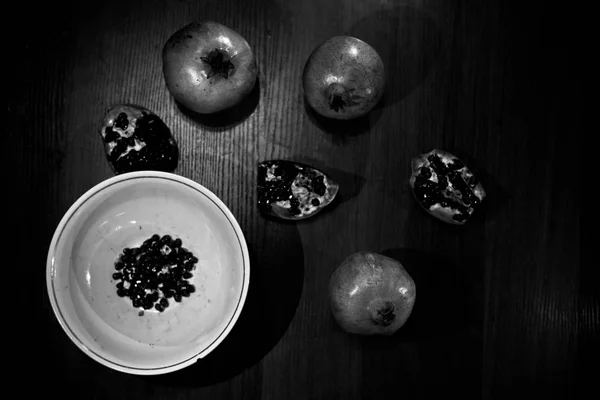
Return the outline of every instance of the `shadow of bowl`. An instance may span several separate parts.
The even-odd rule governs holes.
[[[292,224],[284,224],[259,217],[254,226],[255,235],[246,235],[251,256],[251,271],[248,295],[240,317],[230,333],[220,345],[204,358],[184,369],[164,375],[141,377],[150,383],[168,386],[185,387],[198,387],[211,385],[228,380],[259,363],[262,359],[279,341],[285,333],[294,316],[301,296],[304,278],[304,259],[301,239],[296,226]]]
[[[227,109],[211,114],[201,114],[187,108],[176,100],[175,103],[183,115],[189,120],[200,125],[209,130],[220,131],[234,127],[241,123],[251,115],[258,106],[260,99],[260,94],[261,88],[260,79],[257,77],[255,85],[250,93],[236,105]]]

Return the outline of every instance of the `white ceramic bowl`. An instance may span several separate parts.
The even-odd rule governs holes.
[[[230,331],[240,315],[247,294],[249,282],[249,255],[244,236],[234,216],[217,196],[196,182],[174,174],[150,171],[144,171],[115,176],[95,186],[78,199],[62,218],[52,239],[47,260],[47,288],[52,307],[60,324],[68,336],[84,353],[105,366],[124,372],[142,375],[161,374],[181,369],[204,357],[219,345]],[[166,311],[146,310],[142,316],[127,297],[118,297],[113,277],[115,261],[123,248],[137,246],[154,234],[181,238],[183,243],[199,260],[190,280],[197,290],[179,304],[172,300]]]

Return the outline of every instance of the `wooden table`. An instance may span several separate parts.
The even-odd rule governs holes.
[[[27,286],[27,295],[17,294],[28,311],[17,316],[20,353],[15,374],[37,382],[42,375],[50,379],[43,391],[80,399],[385,399],[440,398],[454,393],[463,398],[505,399],[520,395],[571,398],[589,369],[577,370],[599,328],[599,308],[593,297],[592,283],[579,263],[579,135],[581,128],[580,78],[567,29],[557,28],[557,18],[567,21],[566,11],[506,2],[351,0],[98,1],[25,5],[15,19],[4,61],[10,68],[2,159],[10,188],[8,218],[17,249],[4,273]],[[151,108],[170,126],[181,148],[181,160],[176,173],[197,181],[218,195],[231,209],[245,233],[252,259],[250,295],[237,326],[223,344],[204,360],[180,372],[144,378],[113,371],[93,361],[71,343],[53,316],[45,286],[45,261],[51,237],[64,212],[84,191],[112,176],[97,129],[107,106],[125,101]],[[259,85],[241,118],[219,125],[199,122],[180,112],[166,89],[162,73],[161,48],[171,33],[196,18],[216,20],[240,32],[253,45],[259,65]],[[330,274],[345,257],[358,249],[387,253],[401,260],[414,275],[419,293],[412,317],[393,337],[359,337],[344,333],[333,320],[328,307],[327,288]],[[318,123],[304,104],[301,76],[306,59],[319,42],[338,34],[354,35],[373,45],[385,61],[389,80],[384,101],[363,121],[342,129]],[[342,201],[328,212],[298,224],[280,223],[260,217],[255,202],[256,162],[276,158],[308,161],[337,171],[343,184]],[[462,157],[480,177],[488,195],[483,208],[464,226],[449,226],[429,216],[416,204],[407,187],[411,157],[434,148],[446,149]]]

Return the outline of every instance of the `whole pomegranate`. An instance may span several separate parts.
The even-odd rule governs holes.
[[[305,97],[310,106],[318,113],[326,117],[336,119],[353,119],[367,114],[379,101],[383,95],[385,83],[384,64],[378,53],[367,43],[357,38],[349,36],[337,36],[329,39],[319,45],[308,58],[303,71],[303,86]]]
[[[201,114],[211,114],[233,107],[242,101],[254,88],[257,78],[257,65],[255,56],[249,43],[236,31],[214,21],[195,21],[183,27],[172,35],[164,45],[162,54],[163,62],[163,72],[168,90],[178,102],[188,109]]]
[[[339,325],[346,331],[350,333],[365,335],[391,335],[404,325],[411,314],[416,297],[416,287],[414,281],[398,260],[377,253],[364,251],[352,254],[338,267],[330,278],[329,289],[329,297],[332,314]]]

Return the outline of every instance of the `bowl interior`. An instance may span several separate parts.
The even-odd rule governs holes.
[[[58,318],[73,341],[93,358],[116,369],[150,370],[176,367],[203,356],[218,344],[229,331],[241,309],[247,288],[248,261],[245,241],[216,196],[202,188],[167,177],[138,176],[109,184],[95,192],[86,194],[82,202],[74,206],[74,212],[59,226],[51,253],[50,296],[54,297]],[[116,282],[112,279],[117,258],[125,247],[138,247],[154,234],[167,235],[182,239],[183,245],[199,259],[190,281],[197,290],[179,304],[170,298],[169,307],[163,312],[134,308],[130,298],[117,296]]]

